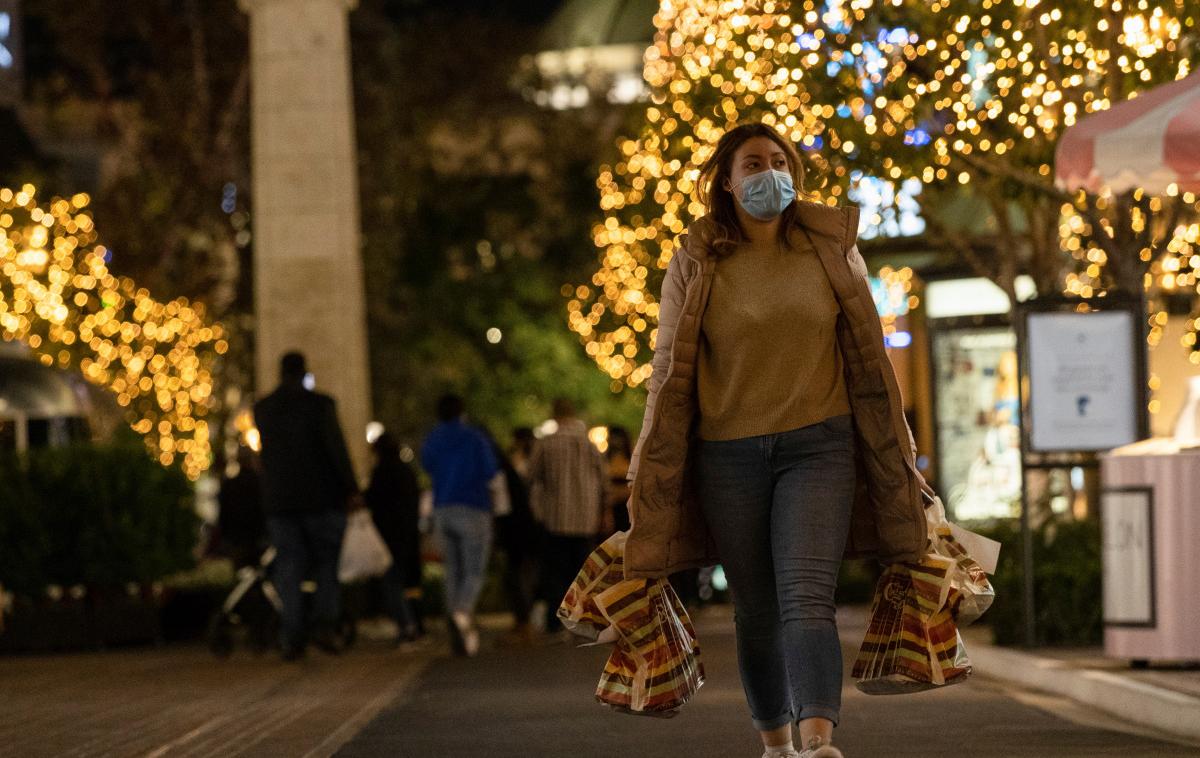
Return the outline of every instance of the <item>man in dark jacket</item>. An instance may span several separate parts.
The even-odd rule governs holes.
[[[334,629],[339,615],[338,563],[346,521],[345,508],[358,506],[358,488],[347,448],[338,422],[334,399],[305,388],[306,366],[303,354],[292,352],[282,356],[280,387],[254,405],[255,421],[261,436],[263,497],[270,538],[277,552],[272,576],[283,603],[281,639],[285,659],[293,660],[303,655],[305,640],[305,623],[301,583],[311,575],[317,583],[313,610],[315,643],[326,652],[337,652],[339,645]]]

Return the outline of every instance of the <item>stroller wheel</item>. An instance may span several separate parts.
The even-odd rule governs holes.
[[[212,654],[220,658],[226,658],[230,656],[234,648],[233,631],[229,621],[223,612],[217,612],[210,621],[206,637],[209,649]]]

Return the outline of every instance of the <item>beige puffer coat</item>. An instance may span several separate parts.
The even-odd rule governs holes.
[[[702,317],[710,294],[716,260],[711,254],[712,222],[702,218],[691,226],[670,263],[663,283],[652,373],[642,428],[632,459],[629,476],[632,481],[631,514],[635,523],[626,543],[624,560],[627,578],[664,576],[683,569],[714,564],[720,560],[701,511],[694,473],[695,418],[698,411],[696,372]],[[859,479],[846,553],[848,557],[876,556],[886,562],[918,559],[927,542],[924,506],[932,494],[915,466],[915,445],[907,425],[895,373],[885,351],[882,328],[868,283],[868,270],[856,246],[859,211],[856,207],[834,207],[796,200],[800,222],[817,251],[842,310],[836,329],[856,431]]]

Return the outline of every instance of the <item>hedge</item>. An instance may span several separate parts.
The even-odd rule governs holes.
[[[9,454],[0,457],[0,583],[11,592],[29,597],[42,596],[49,585],[107,588],[149,583],[192,566],[199,522],[194,509],[194,492],[190,482],[178,467],[164,467],[150,458],[140,444],[121,443],[108,445],[81,445],[33,450],[21,456]]]

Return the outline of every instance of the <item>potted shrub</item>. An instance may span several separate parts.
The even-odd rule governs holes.
[[[28,614],[30,628],[38,628],[61,612],[77,613],[77,603],[84,608],[85,624],[75,619],[74,628],[84,630],[90,646],[151,641],[159,638],[159,579],[190,566],[199,522],[194,511],[192,485],[177,467],[163,467],[150,458],[139,442],[99,445],[82,445],[29,451],[22,460],[5,460],[0,488],[0,543],[20,546],[20,554],[0,558],[0,580],[25,600],[13,614],[12,626],[19,628],[18,618]],[[78,640],[54,638],[39,649],[78,646]],[[7,632],[0,636],[0,647],[14,648],[22,636]],[[46,587],[68,588],[47,593]],[[67,619],[54,619],[56,627]]]

